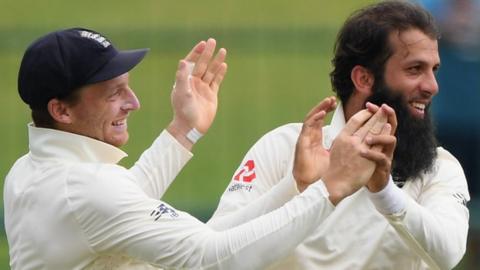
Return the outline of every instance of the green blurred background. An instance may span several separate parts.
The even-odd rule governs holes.
[[[4,177],[15,160],[28,151],[26,126],[30,119],[28,107],[18,98],[16,87],[17,73],[24,50],[35,38],[56,29],[80,26],[93,29],[105,34],[119,49],[152,48],[145,60],[131,72],[130,81],[140,100],[142,108],[131,116],[129,121],[130,141],[124,149],[130,156],[122,161],[123,165],[130,166],[169,122],[172,116],[169,97],[178,60],[184,56],[197,41],[211,37],[217,38],[218,45],[227,48],[229,70],[221,89],[219,109],[215,122],[208,134],[194,148],[194,157],[180,174],[163,199],[179,208],[190,212],[202,220],[208,219],[215,208],[219,198],[248,148],[264,133],[284,123],[301,121],[310,108],[322,98],[331,94],[329,79],[330,62],[335,35],[341,24],[352,11],[374,1],[360,0],[328,1],[324,0],[304,0],[296,1],[274,0],[230,0],[216,1],[212,0],[194,1],[190,0],[82,1],[51,0],[47,1],[0,0],[0,71],[4,98],[1,99],[0,115],[3,131],[0,136],[4,149],[0,159],[0,175]],[[8,269],[8,248],[2,221],[0,240],[0,269]],[[466,256],[457,269],[474,269],[469,266],[470,256]]]

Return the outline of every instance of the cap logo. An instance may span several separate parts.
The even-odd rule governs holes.
[[[99,34],[90,32],[88,31],[79,31],[79,32],[81,36],[82,37],[94,40],[100,44],[105,48],[106,48],[112,44],[104,37]]]

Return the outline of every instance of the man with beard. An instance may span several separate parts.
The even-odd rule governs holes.
[[[369,101],[376,104],[386,103],[394,109],[398,118],[398,127],[395,134],[397,142],[391,141],[386,137],[367,137],[366,142],[373,144],[382,141],[384,146],[381,153],[362,155],[376,163],[375,171],[366,186],[353,194],[342,199],[314,233],[285,258],[272,265],[270,269],[452,269],[465,254],[469,214],[466,204],[469,198],[466,180],[460,164],[448,151],[437,146],[429,114],[429,104],[439,89],[434,75],[440,64],[437,42],[439,35],[431,15],[420,7],[407,2],[397,1],[386,1],[369,6],[354,13],[344,24],[337,37],[331,79],[333,87],[341,102],[334,112],[331,124],[323,128],[319,139],[327,151],[335,148],[346,122]],[[217,229],[233,226],[279,207],[298,192],[293,184],[287,189],[289,179],[285,177],[293,164],[296,140],[302,125],[293,123],[278,128],[263,136],[247,153],[224,194],[209,225]],[[326,168],[318,177],[324,181],[331,177]],[[335,155],[331,151],[330,160],[325,162],[325,168],[331,167]],[[297,180],[297,186],[300,190],[309,183],[302,183]],[[242,189],[231,189],[239,184],[247,187]],[[348,166],[350,160],[343,160],[343,165]],[[387,162],[381,156],[389,158]]]

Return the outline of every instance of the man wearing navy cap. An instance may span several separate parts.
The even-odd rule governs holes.
[[[50,33],[32,43],[25,53],[19,70],[18,88],[21,99],[32,109],[33,124],[28,125],[30,151],[15,162],[6,179],[4,191],[5,225],[10,251],[10,264],[12,269],[144,269],[170,268],[193,269],[258,269],[285,255],[313,231],[333,210],[325,184],[321,181],[314,183],[282,207],[266,215],[218,233],[186,213],[175,209],[160,199],[176,175],[191,157],[192,146],[209,128],[216,114],[218,89],[226,72],[225,49],[220,49],[214,57],[216,43],[214,39],[198,43],[184,59],[180,60],[171,97],[174,111],[173,120],[130,169],[115,164],[127,155],[118,148],[128,141],[127,120],[129,113],[139,108],[139,102],[129,85],[129,71],[142,60],[148,50],[118,51],[106,37],[92,30],[75,28]],[[325,99],[307,116],[305,130],[300,134],[299,159],[295,166],[305,167],[296,177],[313,183],[317,168],[302,163],[311,161],[310,154],[315,154],[315,136],[322,125],[326,110],[333,105],[331,99]],[[358,126],[347,125],[358,137],[369,132],[372,126],[381,127],[386,120],[381,109],[372,118],[373,112],[365,110],[356,115],[356,124],[368,121],[369,125]],[[365,178],[349,180],[358,188],[364,185],[373,171],[374,163],[357,169],[367,171]],[[360,146],[367,147],[358,141],[356,151],[350,151],[352,166],[358,161],[363,164],[359,152]],[[291,170],[286,188],[296,185]]]

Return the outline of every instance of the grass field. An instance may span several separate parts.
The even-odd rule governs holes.
[[[265,132],[284,123],[301,121],[308,110],[322,98],[331,93],[328,74],[335,35],[342,22],[351,11],[372,1],[350,0],[346,1],[306,0],[295,1],[273,0],[252,1],[214,0],[194,1],[181,0],[95,1],[90,0],[78,1],[52,0],[48,1],[0,0],[0,52],[3,96],[0,108],[0,117],[3,129],[0,138],[4,146],[0,161],[0,175],[5,176],[15,160],[27,151],[26,124],[30,121],[28,109],[18,97],[16,86],[17,72],[23,51],[33,39],[47,32],[61,28],[80,26],[94,29],[106,34],[119,49],[129,49],[147,47],[152,48],[145,60],[131,74],[131,85],[140,99],[142,108],[129,119],[130,143],[123,149],[131,155],[122,161],[123,165],[130,166],[168,123],[172,116],[169,101],[169,95],[178,59],[184,56],[198,40],[215,37],[219,45],[227,47],[229,70],[221,91],[219,109],[215,123],[208,133],[193,149],[195,156],[178,177],[167,193],[164,199],[178,208],[189,211],[203,219],[208,218],[214,209],[220,196],[247,149]],[[0,269],[8,269],[8,249],[5,237],[0,237]]]

